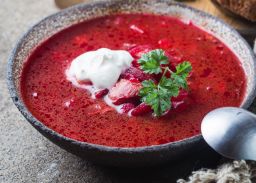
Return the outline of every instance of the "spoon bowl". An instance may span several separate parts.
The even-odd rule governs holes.
[[[202,122],[201,128],[202,134],[206,142],[216,151],[222,155],[229,158],[236,159],[256,160],[256,115],[248,111],[241,108],[231,107],[222,107],[224,108],[219,108],[212,111],[205,116]]]

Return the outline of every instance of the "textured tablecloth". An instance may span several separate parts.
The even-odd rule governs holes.
[[[38,182],[42,183],[51,182],[71,183],[88,182],[92,183],[113,182],[121,183],[130,182],[134,183],[137,182],[173,182],[177,179],[188,175],[190,171],[205,166],[215,166],[220,157],[215,153],[211,152],[204,157],[203,152],[198,159],[184,159],[183,163],[178,163],[159,168],[140,169],[136,170],[128,169],[105,168],[94,165],[71,154],[61,149],[46,139],[40,134],[28,123],[25,120],[14,105],[9,97],[6,81],[6,69],[8,57],[17,40],[25,31],[39,20],[50,14],[59,11],[55,5],[53,0],[1,0],[0,3],[0,92],[0,183],[18,183],[23,182],[27,183]],[[209,149],[206,151],[209,153]]]
[[[38,21],[48,15],[58,11],[58,9],[55,5],[53,0],[1,0],[0,3],[0,183],[15,183],[24,182],[28,183],[43,182],[91,182],[96,183],[105,182],[109,182],[108,177],[104,176],[104,172],[98,167],[92,165],[61,149],[47,140],[40,134],[28,123],[25,120],[14,105],[9,97],[9,95],[6,83],[6,69],[8,57],[17,40],[21,37],[24,32],[30,27]]]

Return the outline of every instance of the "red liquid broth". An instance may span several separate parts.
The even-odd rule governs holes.
[[[103,17],[78,24],[58,33],[40,45],[27,60],[21,76],[21,90],[23,101],[33,115],[48,127],[63,135],[76,140],[97,144],[120,147],[136,147],[162,144],[180,140],[200,134],[200,126],[203,116],[213,109],[224,106],[240,106],[244,96],[246,81],[244,72],[238,59],[231,50],[215,37],[193,25],[192,23],[186,24],[175,18],[166,16],[135,14],[122,14]],[[118,113],[112,108],[108,106],[100,99],[92,99],[89,92],[73,86],[66,78],[65,71],[74,58],[85,52],[103,47],[113,49],[122,49],[127,50],[134,45],[147,45],[157,48],[162,48],[178,62],[186,60],[191,62],[193,69],[192,74],[189,80],[190,95],[192,102],[186,110],[172,114],[171,116],[157,119],[151,116],[133,117]],[[131,29],[131,25],[135,25],[139,30]]]

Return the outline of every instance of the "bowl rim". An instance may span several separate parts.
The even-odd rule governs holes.
[[[51,135],[60,140],[85,148],[95,149],[101,151],[109,152],[126,153],[137,153],[144,152],[161,151],[161,149],[167,149],[171,147],[179,146],[184,145],[188,143],[197,143],[203,139],[202,135],[200,134],[180,140],[163,144],[157,145],[134,147],[114,147],[105,145],[95,144],[92,143],[79,141],[65,136],[57,132],[50,128],[45,125],[35,117],[31,113],[23,102],[21,97],[18,93],[15,86],[13,77],[14,73],[12,72],[15,59],[17,55],[19,47],[29,34],[33,28],[39,25],[43,22],[62,13],[66,13],[78,8],[86,8],[86,7],[103,5],[110,2],[107,0],[95,1],[97,2],[90,1],[76,5],[70,7],[50,15],[42,19],[30,27],[18,40],[8,59],[7,70],[7,84],[9,92],[13,102],[21,113],[27,120],[30,124],[36,128],[40,133],[43,131],[47,134]],[[256,67],[256,60],[253,52],[250,46],[245,40],[235,29],[228,25],[222,20],[214,16],[202,11],[178,2],[171,2],[167,0],[160,0],[160,2],[168,2],[172,6],[178,6],[184,9],[187,9],[203,16],[214,20],[219,22],[230,30],[231,33],[236,35],[243,43],[250,52],[250,56],[254,59],[253,60],[254,71]],[[253,89],[245,101],[240,107],[244,108],[248,108],[252,103],[256,95],[256,78],[255,76],[252,83],[253,85]],[[119,0],[111,1],[111,4],[120,3],[124,3]]]

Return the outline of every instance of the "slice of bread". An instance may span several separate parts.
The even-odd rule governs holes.
[[[239,15],[251,21],[256,22],[256,0],[215,0],[222,6],[228,9],[234,13]]]

